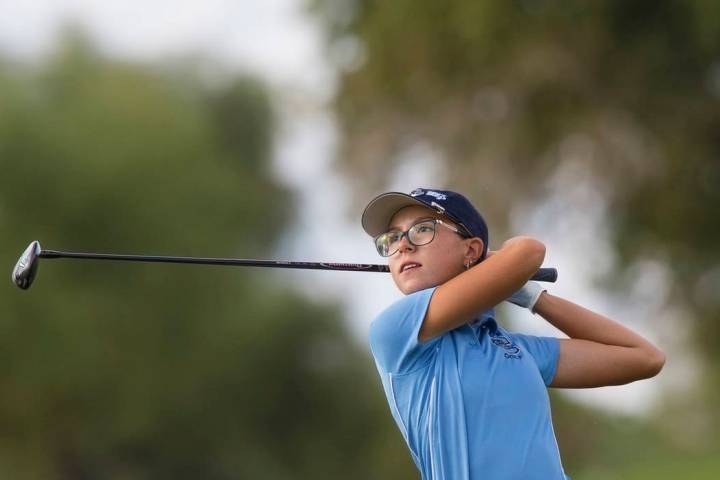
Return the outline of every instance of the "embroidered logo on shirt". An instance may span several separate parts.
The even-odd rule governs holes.
[[[490,338],[493,344],[506,350],[504,354],[504,358],[519,359],[523,356],[518,346],[511,341],[508,337],[497,331],[492,331],[494,332],[490,332]]]

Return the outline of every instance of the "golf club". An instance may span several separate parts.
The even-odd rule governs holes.
[[[146,262],[242,266],[299,269],[380,272],[389,272],[388,265],[369,264],[279,261],[245,259],[223,258],[191,257],[113,254],[68,252],[63,252],[51,250],[43,250],[38,241],[33,241],[22,254],[12,271],[11,278],[14,284],[22,289],[29,289],[37,274],[39,258],[55,259],[61,258]],[[532,279],[538,281],[555,282],[557,278],[557,270],[553,268],[540,268]]]

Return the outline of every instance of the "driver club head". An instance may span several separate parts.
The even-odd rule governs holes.
[[[25,290],[30,287],[36,275],[37,271],[41,247],[38,241],[32,241],[23,253],[17,262],[12,272],[11,277],[14,284],[20,288]]]

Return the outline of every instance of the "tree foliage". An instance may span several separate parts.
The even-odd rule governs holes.
[[[0,477],[17,479],[282,478],[401,478],[408,465],[382,461],[398,447],[383,447],[395,434],[366,354],[352,343],[336,306],[314,304],[283,287],[278,275],[255,270],[211,267],[44,260],[32,289],[22,293],[8,283],[0,290],[2,346],[0,356]],[[0,262],[9,269],[30,240],[38,238],[45,247],[61,250],[252,257],[268,254],[288,217],[291,195],[274,181],[267,168],[273,129],[272,106],[263,85],[251,77],[227,78],[222,87],[207,87],[187,68],[165,68],[104,59],[79,38],[72,35],[54,56],[35,66],[4,63],[0,69]]]

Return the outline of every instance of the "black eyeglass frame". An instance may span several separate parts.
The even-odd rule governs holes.
[[[436,233],[436,225],[439,224],[459,235],[463,238],[472,238],[472,236],[466,232],[463,226],[463,230],[460,229],[446,223],[440,219],[436,218],[426,218],[418,221],[409,227],[407,230],[398,232],[400,236],[395,242],[399,244],[403,237],[407,238],[409,243],[414,246],[421,246],[429,244],[434,240]],[[417,244],[411,240],[409,233],[412,229],[423,223],[433,223],[433,235],[429,241],[421,244]],[[399,248],[387,255],[382,254],[377,242],[380,237],[391,232],[389,230],[374,237],[373,240],[374,244],[379,255],[386,258],[391,256],[398,252]]]

